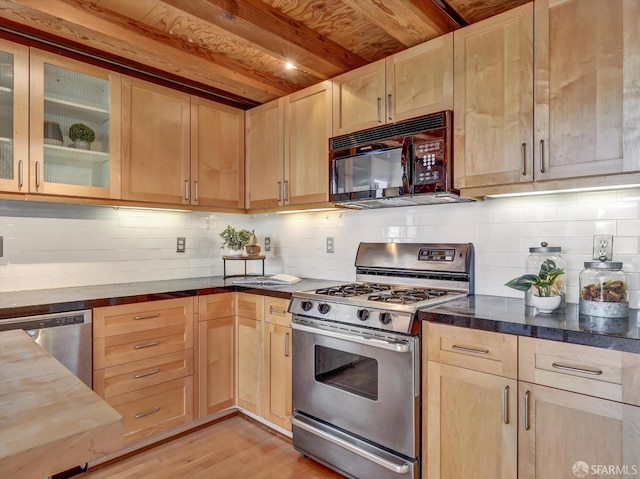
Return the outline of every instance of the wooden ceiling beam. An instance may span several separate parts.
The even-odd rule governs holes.
[[[300,87],[283,81],[278,81],[256,70],[248,71],[245,66],[222,55],[199,48],[186,42],[147,28],[126,18],[104,10],[89,0],[0,0],[0,17],[74,42],[85,44],[93,48],[186,78],[238,96],[262,103],[296,91]]]
[[[241,38],[263,52],[284,62],[289,62],[321,79],[330,78],[338,74],[367,64],[366,60],[321,35],[260,0],[160,0],[164,3],[198,18],[203,21],[223,29],[233,35]]]
[[[430,0],[341,0],[347,5],[359,12],[390,35],[407,47],[413,46],[454,30],[459,26],[439,7]]]

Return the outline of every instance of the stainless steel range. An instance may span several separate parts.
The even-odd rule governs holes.
[[[474,293],[474,250],[471,244],[375,243],[360,243],[356,257],[356,283],[294,293],[288,309],[293,315],[293,441],[296,449],[349,477],[361,479],[418,478],[420,473],[420,360],[418,312],[422,309]]]

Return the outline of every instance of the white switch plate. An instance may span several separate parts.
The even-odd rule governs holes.
[[[327,237],[326,240],[326,252],[329,253],[334,253],[335,249],[334,241],[334,237]]]

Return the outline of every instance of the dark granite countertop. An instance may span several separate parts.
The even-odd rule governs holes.
[[[198,278],[92,286],[0,293],[0,319],[86,309],[105,306],[218,293],[229,291],[242,291],[276,297],[290,298],[292,293],[296,291],[332,286],[346,282],[333,280],[303,279],[299,283],[284,286],[262,285],[233,285],[234,278],[223,279],[219,276]]]
[[[579,315],[577,304],[567,304],[565,308],[559,308],[551,314],[536,314],[529,308],[525,308],[523,299],[508,298],[493,296],[475,295],[439,305],[421,312],[419,316],[422,320],[450,325],[564,342],[587,345],[629,352],[640,353],[640,310],[630,310],[629,319],[596,318]]]

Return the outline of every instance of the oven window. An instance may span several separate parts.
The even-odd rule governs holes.
[[[315,380],[374,401],[378,399],[378,361],[372,358],[334,349],[319,345],[315,345]]]

